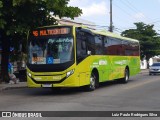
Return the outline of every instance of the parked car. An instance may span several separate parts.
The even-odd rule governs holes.
[[[157,63],[153,63],[149,68],[149,75],[155,74],[153,75],[160,73],[160,62],[155,62]]]

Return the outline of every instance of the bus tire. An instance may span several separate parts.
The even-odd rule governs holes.
[[[85,87],[87,87],[87,91],[93,91],[99,86],[98,73],[97,71],[93,71],[91,74],[90,79],[90,84]]]
[[[122,84],[123,83],[127,83],[129,79],[129,69],[127,68],[125,68],[124,74],[124,78],[121,79]]]

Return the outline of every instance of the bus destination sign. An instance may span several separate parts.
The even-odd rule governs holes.
[[[33,29],[32,34],[34,37],[45,36],[56,35],[69,34],[70,33],[70,29],[68,28],[50,28],[46,29],[42,29],[34,30]]]

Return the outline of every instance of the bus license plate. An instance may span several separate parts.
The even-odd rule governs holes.
[[[43,84],[42,87],[52,87],[52,84]]]

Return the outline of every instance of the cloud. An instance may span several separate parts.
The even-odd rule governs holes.
[[[107,3],[104,1],[96,1],[98,2],[94,1],[94,2],[90,0],[71,0],[69,4],[71,6],[76,6],[80,8],[80,10],[81,8],[83,12],[82,17],[87,17],[100,16],[107,15],[109,14],[109,10],[107,8]]]
[[[95,3],[91,4],[91,5],[86,7],[82,7],[83,14],[81,15],[85,17],[92,16],[96,16],[107,15],[109,13],[107,8],[105,7],[107,6],[105,2],[102,2],[97,4]]]
[[[69,5],[69,6],[73,6],[82,7],[86,6],[92,1],[88,0],[70,0]]]
[[[80,7],[78,8],[82,9],[83,14],[81,14],[81,16],[78,17],[82,19],[96,24],[97,25],[103,25],[103,26],[107,24],[108,26],[109,18],[109,5],[107,1],[105,0],[70,0],[69,4],[67,5],[71,6]]]

